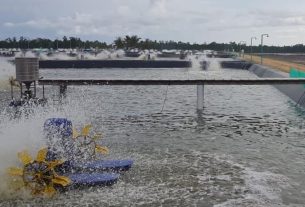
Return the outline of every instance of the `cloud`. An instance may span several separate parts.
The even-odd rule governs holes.
[[[129,6],[123,5],[121,6],[119,6],[117,10],[118,14],[119,15],[123,16],[128,17],[133,15],[133,12],[131,10]]]
[[[150,11],[152,15],[154,15],[156,17],[166,17],[168,15],[168,11],[166,5],[166,0],[150,0],[151,7]]]
[[[138,30],[156,26],[155,21],[149,19],[133,17],[134,18],[122,18],[130,12],[127,7],[120,7],[118,12],[118,16],[116,16],[105,18],[103,16],[99,16],[85,13],[76,13],[71,16],[65,16],[59,17],[55,19],[34,19],[23,22],[19,22],[15,23],[8,22],[4,23],[4,27],[17,28],[38,29],[42,30],[47,29],[51,29],[55,31],[57,35],[77,36],[80,35],[107,35],[111,36],[118,35],[122,35],[132,33],[133,30]]]
[[[228,13],[224,15],[220,18],[209,19],[209,24],[207,24],[208,29],[212,31],[219,31],[238,30],[242,30],[259,29],[263,30],[266,28],[280,28],[284,30],[290,27],[291,28],[295,27],[296,28],[300,26],[305,26],[305,14],[281,11],[252,10],[246,12],[240,12]]]
[[[93,38],[103,40],[104,36],[111,39],[121,35],[132,34],[140,35],[146,38],[169,40],[170,39],[194,42],[227,41],[237,41],[254,35],[254,33],[271,32],[282,37],[283,41],[273,37],[271,41],[284,42],[302,42],[305,35],[304,27],[305,23],[305,12],[301,9],[305,7],[305,3],[298,1],[298,5],[282,0],[269,0],[261,9],[260,4],[261,0],[246,2],[239,0],[233,0],[229,1],[221,0],[216,1],[212,0],[114,0],[92,0],[88,1],[74,0],[67,0],[63,2],[59,0],[48,1],[44,0],[17,0],[16,4],[9,0],[3,0],[0,10],[0,39],[9,35],[22,36],[26,31],[27,35],[36,37],[42,34],[53,38],[60,35],[77,36],[84,38]],[[299,33],[294,36],[284,32],[288,29]]]
[[[2,25],[5,27],[14,27],[15,25],[16,24],[9,22],[7,22]]]

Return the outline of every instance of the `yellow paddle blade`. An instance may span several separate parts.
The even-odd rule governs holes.
[[[49,185],[45,188],[44,193],[45,195],[49,197],[55,196],[53,195],[56,194],[57,191],[56,190],[53,186]]]
[[[102,134],[101,133],[97,133],[91,138],[94,140],[98,140],[102,138]]]
[[[100,153],[105,155],[109,153],[109,149],[106,147],[101,146],[97,145],[95,149],[97,153]]]
[[[26,151],[21,151],[23,152],[18,153],[18,157],[23,164],[26,165],[32,162],[33,160],[30,154]]]
[[[54,161],[48,162],[49,168],[52,169],[57,166],[63,163],[64,162],[60,160],[56,160]]]
[[[62,176],[56,176],[53,180],[52,178],[52,182],[55,184],[56,184],[60,185],[64,187],[69,185],[71,182],[71,181],[68,177]]]
[[[7,169],[7,173],[12,176],[22,176],[23,174],[23,169],[15,167],[11,167]]]
[[[74,128],[73,129],[73,133],[72,137],[75,138],[77,138],[79,135],[78,131]]]
[[[45,149],[42,149],[38,151],[36,160],[40,162],[41,162],[45,161],[47,153],[47,148],[43,148]]]
[[[88,136],[91,128],[93,126],[91,125],[86,125],[82,130],[82,135],[84,136]]]

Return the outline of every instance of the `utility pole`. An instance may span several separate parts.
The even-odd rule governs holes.
[[[253,45],[253,40],[254,40],[258,39],[255,37],[251,37],[251,63],[253,60],[253,56],[252,58],[253,54],[253,47],[252,49]]]
[[[264,53],[263,48],[263,42],[264,36],[269,37],[269,34],[262,34],[261,37],[261,66],[263,63],[263,51]]]
[[[240,45],[240,58],[242,53],[241,52],[242,48],[242,44],[245,44],[246,46],[246,41],[242,41],[238,44]],[[243,55],[244,57],[244,54]]]

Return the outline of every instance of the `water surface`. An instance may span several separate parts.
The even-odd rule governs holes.
[[[70,86],[68,90],[68,97],[63,105],[50,101],[50,107],[35,109],[33,114],[17,121],[9,119],[7,114],[2,115],[4,121],[0,122],[0,139],[3,144],[7,138],[14,139],[15,132],[8,132],[3,128],[8,127],[19,129],[21,133],[26,132],[25,124],[40,135],[43,120],[53,116],[69,117],[78,126],[90,122],[98,129],[102,130],[104,135],[103,144],[109,147],[111,152],[107,159],[119,158],[117,159],[131,158],[135,160],[135,165],[129,172],[123,175],[117,184],[109,188],[93,188],[81,191],[70,191],[51,200],[1,198],[2,206],[41,206],[65,205],[70,206],[192,206],[301,206],[305,203],[305,168],[304,164],[305,152],[304,129],[303,125],[304,113],[287,97],[271,86],[205,86],[204,110],[200,111],[196,110],[196,86]],[[196,69],[121,69],[65,70],[59,69],[41,70],[41,75],[46,78],[70,78],[167,79],[195,79],[204,77],[227,78],[252,78],[256,76],[247,71],[219,69],[215,62],[207,73]],[[47,87],[49,99],[56,99],[59,87]],[[4,101],[9,95],[3,89],[0,94]],[[5,105],[2,101],[2,111]],[[36,140],[43,140],[42,136]]]

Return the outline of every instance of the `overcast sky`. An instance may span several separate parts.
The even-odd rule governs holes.
[[[97,40],[112,42],[115,37],[126,35],[136,35],[146,38],[161,40],[177,40],[201,43],[214,41],[218,42],[245,41],[249,44],[251,36],[259,36],[263,33],[269,33],[271,37],[265,40],[267,45],[288,45],[305,43],[305,0],[1,0],[0,13],[0,39],[15,36],[22,36],[30,38],[39,37],[45,37],[53,39],[65,36],[76,36],[84,39]],[[259,45],[259,40],[254,43]]]

